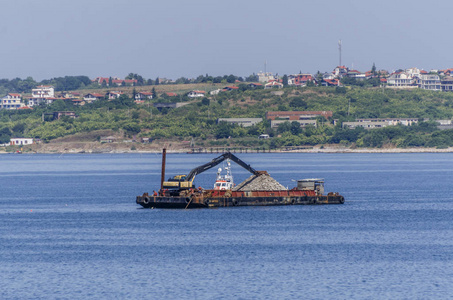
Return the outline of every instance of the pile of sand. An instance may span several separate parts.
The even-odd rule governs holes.
[[[274,179],[270,176],[266,174],[260,175],[253,175],[248,178],[233,188],[234,191],[257,191],[270,190],[274,191],[281,190],[288,190]]]

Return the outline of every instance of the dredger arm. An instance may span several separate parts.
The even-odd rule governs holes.
[[[214,159],[210,162],[193,169],[190,172],[187,176],[185,180],[190,182],[193,181],[194,177],[199,174],[208,170],[216,166],[222,162],[227,159],[229,159],[233,161],[251,173],[255,175],[259,175],[268,173],[265,171],[257,171],[249,165],[247,164],[237,157],[230,152],[227,152]]]

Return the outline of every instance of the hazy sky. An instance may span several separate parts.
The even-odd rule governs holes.
[[[339,64],[338,39],[342,40],[342,64],[363,71],[369,70],[374,62],[378,69],[392,70],[415,67],[427,70],[453,67],[453,54],[452,21],[453,1],[389,0],[370,1],[366,0],[309,0],[268,1],[264,0],[236,0],[224,1],[206,0],[178,1],[114,0],[105,1],[87,0],[0,0],[0,78],[31,77],[38,80],[68,75],[107,76],[125,77],[130,72],[137,73],[147,78],[165,77],[175,79],[183,76],[191,78],[203,74],[216,75],[233,74],[243,77],[264,70],[264,62],[267,61],[267,71],[282,75],[302,72],[331,71]]]

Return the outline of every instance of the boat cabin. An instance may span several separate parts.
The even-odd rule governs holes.
[[[223,168],[219,168],[217,173],[217,177],[216,181],[214,185],[214,190],[231,190],[234,186],[232,173],[231,175],[231,163],[228,158],[227,160],[227,166],[223,169],[227,172],[225,175],[221,175],[222,169]]]
[[[322,195],[324,192],[324,179],[317,178],[314,178],[310,179],[301,179],[297,181],[297,189],[300,190],[312,190],[316,191],[317,195]]]

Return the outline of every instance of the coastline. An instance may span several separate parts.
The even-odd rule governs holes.
[[[36,144],[22,147],[6,148],[0,149],[0,154],[13,154],[22,149],[22,153],[57,154],[109,154],[132,153],[154,153],[156,154],[161,153],[163,148],[167,148],[167,153],[207,154],[212,153],[222,153],[228,149],[234,153],[346,153],[405,153],[453,153],[453,147],[440,149],[436,148],[424,148],[420,147],[412,148],[398,148],[394,147],[376,148],[353,148],[336,145],[330,145],[316,146],[304,149],[291,149],[265,150],[247,149],[236,147],[214,148],[204,148],[202,149],[196,148],[194,153],[192,148],[182,145],[176,145],[169,143],[137,144],[123,143],[112,143],[108,144],[94,143],[50,143],[46,144]]]

